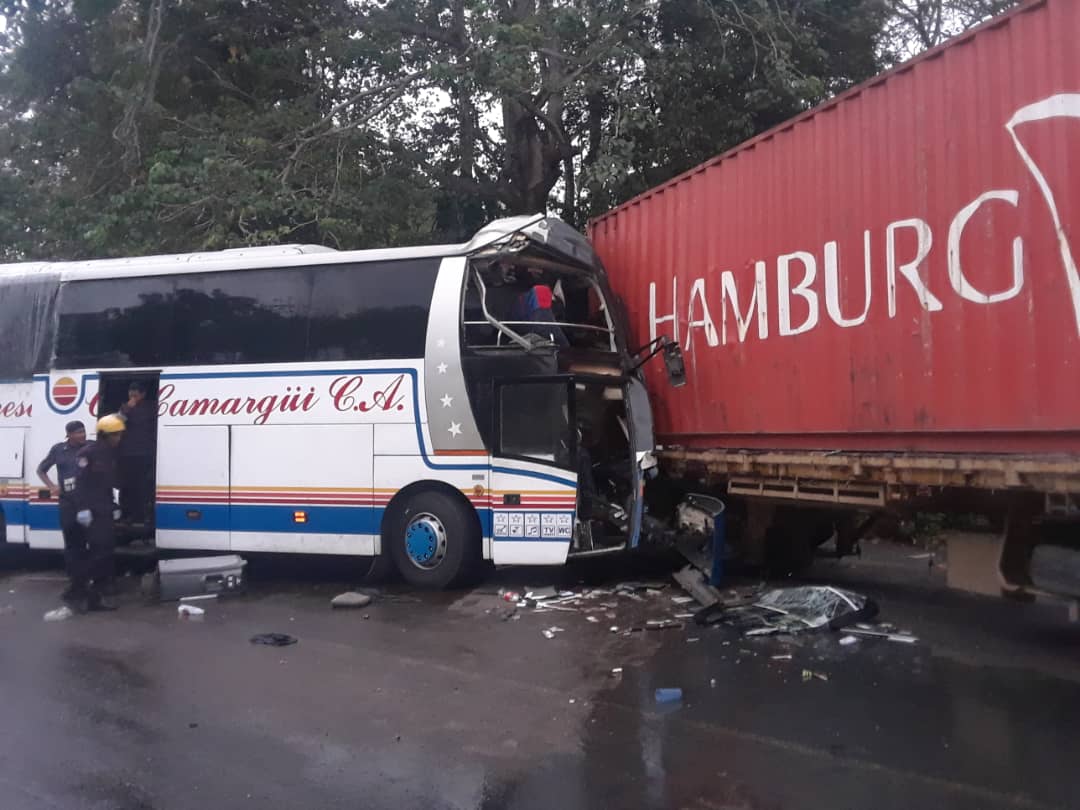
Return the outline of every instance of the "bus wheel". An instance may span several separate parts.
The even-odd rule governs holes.
[[[448,494],[429,490],[411,497],[393,517],[383,537],[384,548],[389,544],[389,550],[400,573],[407,582],[416,587],[433,588],[444,588],[462,584],[468,580],[479,565],[481,553],[481,536],[478,522],[466,507]]]

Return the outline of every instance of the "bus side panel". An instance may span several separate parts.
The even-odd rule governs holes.
[[[491,486],[493,546],[493,559],[496,564],[562,565],[565,561],[572,542],[577,493],[576,475],[567,471],[517,460],[493,459]]]
[[[373,555],[378,523],[373,501],[373,424],[341,424],[337,425],[257,425],[232,427],[230,501],[231,548],[235,551]]]
[[[161,425],[158,434],[156,528],[156,542],[159,548],[225,550],[230,549],[229,458],[229,426],[187,426]]]
[[[21,427],[0,427],[0,507],[6,529],[6,541],[10,543],[26,543],[26,517],[28,489],[23,480],[25,429]],[[5,537],[0,537],[1,543]]]

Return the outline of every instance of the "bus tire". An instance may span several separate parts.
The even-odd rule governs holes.
[[[480,564],[482,553],[482,540],[479,522],[471,508],[448,493],[428,489],[411,496],[389,516],[382,537],[383,550],[388,550],[401,576],[411,585],[422,588],[440,589],[467,584]]]

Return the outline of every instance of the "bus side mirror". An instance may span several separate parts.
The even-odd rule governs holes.
[[[669,340],[665,342],[663,349],[663,358],[667,371],[669,382],[673,387],[681,387],[685,385],[687,381],[682,350],[676,342]]]

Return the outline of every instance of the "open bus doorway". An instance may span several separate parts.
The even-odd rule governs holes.
[[[122,516],[116,525],[117,539],[121,541],[148,540],[154,538],[154,518],[156,494],[157,428],[158,408],[159,372],[119,372],[102,374],[100,380],[98,416],[114,413],[122,415],[128,425],[117,452],[118,502]]]

